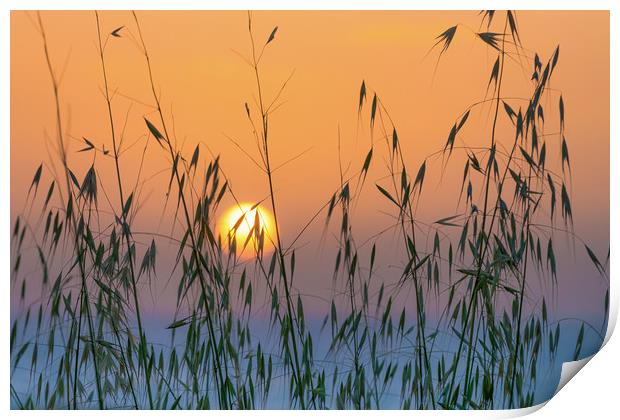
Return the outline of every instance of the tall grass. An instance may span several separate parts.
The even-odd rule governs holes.
[[[491,96],[468,107],[456,118],[443,147],[413,168],[406,152],[414,141],[399,137],[396,124],[379,94],[362,81],[357,107],[358,124],[370,139],[369,151],[352,172],[339,167],[338,187],[300,231],[283,234],[273,157],[273,112],[288,80],[272,98],[265,97],[263,64],[278,41],[277,26],[268,34],[257,35],[248,12],[249,56],[246,60],[255,83],[256,104],[244,104],[257,152],[243,150],[261,169],[269,196],[264,200],[274,215],[274,232],[267,230],[257,213],[245,243],[237,243],[236,229],[248,221],[242,216],[225,238],[218,234],[215,217],[224,197],[241,204],[227,180],[224,161],[207,157],[198,145],[190,156],[183,155],[162,105],[156,75],[138,15],[132,11],[130,23],[105,35],[100,14],[94,13],[110,151],[85,138],[78,154],[92,161],[81,181],[72,168],[70,147],[63,123],[62,94],[41,14],[36,14],[54,100],[56,124],[53,160],[36,169],[23,213],[15,217],[12,238],[12,285],[26,305],[11,326],[11,402],[17,408],[249,409],[279,407],[307,409],[346,408],[486,409],[526,407],[535,403],[542,370],[554,365],[559,353],[560,322],[551,320],[546,296],[536,296],[528,283],[537,278],[554,292],[558,289],[555,232],[566,231],[575,242],[570,193],[570,158],[565,133],[565,102],[560,92],[549,87],[559,61],[559,47],[545,60],[522,46],[515,12],[484,12],[477,38],[496,58],[489,77]],[[169,161],[166,200],[174,203],[170,236],[159,239],[179,245],[172,276],[177,288],[176,316],[169,322],[170,346],[161,346],[147,335],[141,293],[157,270],[157,233],[147,243],[137,239],[133,228],[141,204],[142,162],[135,180],[129,178],[108,77],[107,44],[129,39],[140,47],[153,112],[143,117],[146,138],[140,160],[160,155]],[[325,231],[338,224],[332,303],[319,329],[305,317],[303,293],[294,286],[297,239],[322,218]],[[353,210],[364,194],[375,194],[391,206],[395,222],[391,229],[405,258],[400,276],[387,283],[375,275],[381,244],[373,243],[369,254],[360,248],[354,226]],[[439,173],[462,163],[462,185],[456,213],[427,224],[418,217],[427,175],[440,162]],[[489,107],[491,126],[482,146],[469,146],[462,139],[476,108]],[[531,69],[531,90],[519,98],[504,98],[502,86],[508,71],[523,71]],[[438,36],[434,47],[440,59],[464,27],[456,24]],[[97,157],[114,162],[114,185],[102,185],[96,165]],[[573,358],[581,355],[585,334],[600,334],[584,320],[577,335]],[[19,269],[29,253],[39,260],[41,278]],[[586,253],[605,280],[608,266],[584,243]],[[269,308],[269,326],[262,329],[253,318],[263,303]],[[559,117],[559,133],[545,132],[545,118]],[[368,186],[370,169],[386,173],[374,186]],[[47,179],[50,183],[44,196],[38,190]],[[267,291],[264,302],[259,299],[260,284]],[[433,306],[440,306],[440,316],[432,317]],[[248,261],[240,257],[249,251],[253,257]],[[385,156],[383,168],[376,156]]]

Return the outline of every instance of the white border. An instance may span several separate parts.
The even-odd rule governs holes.
[[[337,10],[343,9],[372,10],[378,9],[451,10],[513,9],[536,10],[611,10],[610,30],[611,38],[611,85],[610,108],[611,116],[610,139],[617,139],[618,128],[618,86],[614,74],[618,69],[618,5],[612,0],[571,1],[567,2],[532,0],[508,1],[504,0],[486,1],[477,0],[459,1],[414,1],[394,0],[374,1],[366,0],[348,1],[322,0],[289,2],[274,0],[233,0],[214,2],[152,0],[148,1],[124,0],[92,1],[88,2],[72,0],[49,1],[33,0],[3,0],[0,4],[0,129],[2,135],[0,142],[0,194],[4,199],[0,208],[0,272],[4,274],[0,293],[3,297],[4,311],[0,329],[4,343],[0,348],[0,368],[3,380],[0,385],[2,408],[8,411],[10,402],[9,381],[9,350],[8,346],[10,298],[8,277],[10,268],[10,206],[10,125],[10,10],[31,9],[137,9],[175,9],[182,10],[205,9],[273,10],[278,9],[297,10],[314,9]],[[610,318],[606,344],[580,374],[580,379],[569,383],[542,410],[532,409],[484,413],[489,417],[513,417],[534,412],[533,418],[582,418],[586,415],[596,418],[607,418],[617,410],[617,388],[620,363],[616,355],[620,353],[620,339],[611,335],[618,316],[618,269],[612,258],[611,271]],[[226,413],[227,418],[265,418],[282,419],[291,417],[308,418],[317,414],[312,412],[289,411],[235,412]],[[480,418],[480,412],[422,412],[412,413],[396,411],[387,414],[391,417],[404,419],[413,416],[424,418]],[[620,191],[620,165],[610,165],[610,214],[620,214],[618,195]],[[41,415],[53,418],[84,416],[103,418],[103,412],[49,412],[37,413],[12,411],[10,415],[17,418],[30,418]],[[123,416],[131,414],[143,418],[147,416],[161,418],[170,414],[166,412],[136,413],[123,412]],[[179,412],[176,416],[186,417],[203,416],[221,416],[222,413]],[[610,238],[618,237],[620,230],[618,219],[610,219]],[[383,416],[387,413],[376,412],[356,412],[355,416],[366,418]],[[610,158],[619,159],[617,142],[612,140],[610,144]],[[337,411],[320,413],[325,420],[343,415]]]

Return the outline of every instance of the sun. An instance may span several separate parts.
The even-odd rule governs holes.
[[[272,250],[273,246],[272,238],[274,237],[275,222],[269,210],[258,204],[245,202],[236,204],[223,213],[218,222],[218,229],[224,249],[230,249],[234,243],[237,255],[245,257],[253,255],[260,248],[262,248],[263,255]]]

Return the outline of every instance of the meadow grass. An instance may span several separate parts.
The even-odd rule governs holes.
[[[251,409],[263,408],[337,409],[488,409],[533,406],[541,370],[555,363],[562,334],[559,322],[551,322],[546,296],[533,296],[527,282],[536,277],[554,292],[558,286],[555,231],[567,231],[574,242],[570,182],[570,156],[564,133],[565,98],[549,85],[559,62],[559,47],[546,59],[522,47],[515,12],[481,12],[481,31],[475,35],[495,57],[485,98],[464,110],[448,131],[445,146],[412,169],[404,151],[412,144],[398,135],[397,126],[378,94],[363,80],[359,91],[358,122],[371,138],[369,150],[352,174],[339,167],[339,186],[287,246],[283,243],[272,157],[273,112],[286,84],[271,98],[264,97],[262,64],[267,50],[277,47],[277,26],[268,34],[256,34],[248,12],[250,55],[246,60],[255,83],[256,104],[244,104],[268,193],[265,201],[273,214],[275,228],[270,233],[256,216],[246,243],[237,243],[235,232],[244,221],[241,217],[227,237],[219,235],[214,217],[225,196],[240,204],[225,175],[225,162],[207,157],[198,145],[190,158],[181,152],[160,101],[159,88],[137,12],[131,12],[131,23],[104,35],[99,13],[93,13],[111,150],[102,149],[86,138],[80,156],[91,156],[93,164],[81,179],[71,169],[68,143],[63,124],[62,95],[40,13],[37,17],[55,105],[55,161],[38,167],[28,191],[26,209],[13,220],[11,285],[25,303],[29,290],[42,296],[14,318],[11,328],[11,403],[14,408]],[[166,201],[177,202],[171,222],[181,232],[161,239],[179,245],[172,278],[177,290],[177,315],[167,323],[172,345],[162,347],[148,334],[140,299],[157,269],[158,236],[153,234],[149,244],[136,240],[133,229],[140,205],[141,169],[131,188],[125,174],[121,135],[108,82],[106,45],[132,37],[144,57],[144,71],[154,112],[142,119],[147,137],[141,157],[159,153],[169,161]],[[322,220],[326,230],[337,225],[338,246],[333,273],[335,295],[320,327],[305,318],[303,294],[295,288],[296,242],[308,227]],[[387,284],[375,276],[381,244],[373,243],[367,262],[356,238],[352,213],[362,193],[378,195],[392,207],[397,241],[406,258],[400,277]],[[462,162],[462,184],[455,214],[426,224],[417,217],[431,160],[441,160],[441,173]],[[491,106],[490,127],[484,147],[469,147],[459,140],[475,108]],[[519,98],[504,98],[502,85],[510,68],[531,72],[531,90]],[[101,185],[94,156],[114,160],[115,185]],[[433,49],[440,59],[463,28],[458,24],[440,34]],[[40,264],[41,278],[20,274],[23,253],[34,253]],[[573,357],[581,356],[585,334],[603,334],[584,321],[577,333]],[[378,155],[384,157],[386,176],[368,187],[370,169],[379,165]],[[605,280],[608,266],[584,243],[585,252]],[[268,308],[269,325],[260,327],[252,316],[262,304]],[[545,118],[559,117],[560,133],[550,134],[544,131]],[[429,320],[429,305],[441,304],[439,319]],[[265,302],[256,291],[258,283],[266,286]],[[499,127],[512,131],[512,137],[498,136]],[[403,303],[400,294],[412,289],[412,298]],[[253,254],[250,262],[241,258],[243,252]]]

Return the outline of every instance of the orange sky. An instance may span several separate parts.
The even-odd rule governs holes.
[[[301,157],[277,170],[275,180],[285,241],[290,238],[330,196],[339,184],[337,134],[340,125],[343,162],[359,166],[370,146],[367,115],[358,128],[357,105],[360,83],[365,80],[370,92],[376,91],[391,113],[412,168],[417,168],[426,156],[442,148],[454,120],[469,104],[482,100],[496,55],[472,35],[480,27],[477,12],[417,11],[396,12],[316,11],[308,12],[254,12],[256,39],[265,40],[275,25],[280,29],[263,57],[263,77],[267,98],[275,95],[281,83],[294,73],[282,97],[283,104],[270,120],[274,166],[305,151]],[[226,136],[233,138],[253,156],[258,157],[244,109],[244,101],[254,105],[254,82],[251,70],[239,55],[249,56],[246,12],[139,12],[162,102],[170,122],[173,114],[176,139],[188,156],[199,141],[218,155],[238,197],[247,202],[267,197],[267,184],[259,171]],[[561,47],[560,61],[552,86],[561,90],[566,102],[566,136],[571,149],[573,206],[577,233],[606,254],[609,238],[609,12],[518,12],[522,42],[530,54],[535,50],[545,62],[559,43]],[[40,161],[49,160],[49,139],[54,129],[53,101],[40,38],[31,12],[14,11],[11,17],[11,211],[20,210],[33,174]],[[61,91],[67,134],[77,139],[85,137],[111,148],[96,42],[96,29],[94,12],[47,12],[42,12],[55,67],[62,76]],[[142,117],[153,112],[145,103],[152,104],[143,57],[131,35],[137,33],[130,12],[101,12],[104,34],[124,24],[123,37],[110,39],[106,53],[111,88],[116,92],[113,104],[119,127],[128,116],[124,144],[139,142],[124,155],[127,186],[133,185],[146,130]],[[141,227],[153,229],[161,216],[162,185],[169,175],[165,159],[152,149],[145,167]],[[429,221],[453,214],[455,186],[439,187],[439,165],[430,163],[427,193],[433,198],[418,210]],[[372,234],[391,220],[381,212],[390,205],[370,187],[356,213],[358,228]],[[517,60],[508,62],[504,96],[527,96],[531,65],[524,60],[524,69]],[[471,114],[472,127],[462,140],[471,144],[486,141],[490,127],[490,107],[481,107]],[[434,73],[438,51],[426,55],[438,34],[456,23],[461,23],[455,40]],[[82,176],[93,155],[73,155],[71,163]],[[381,155],[369,176],[373,184],[386,174]],[[99,156],[97,164],[104,178],[113,174],[112,161]],[[546,130],[552,133],[557,123],[555,115]],[[459,180],[462,170],[459,162],[454,173]],[[118,197],[110,191],[112,202],[117,204]],[[83,146],[76,140],[70,150]]]

